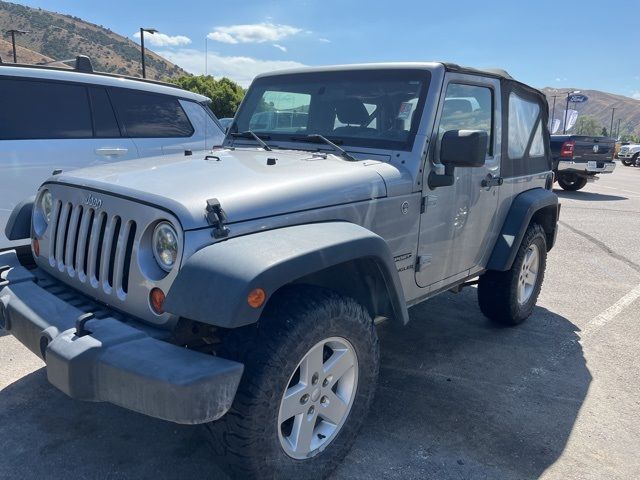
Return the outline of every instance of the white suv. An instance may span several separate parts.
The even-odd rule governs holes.
[[[93,72],[89,64],[77,61],[76,65],[86,66],[75,70],[11,64],[0,64],[0,192],[0,249],[19,246],[19,242],[9,242],[4,231],[9,215],[18,203],[32,195],[39,185],[56,170],[66,171],[82,167],[117,162],[124,160],[182,152],[186,154],[220,145],[224,138],[223,130],[207,105],[209,98],[167,84]]]

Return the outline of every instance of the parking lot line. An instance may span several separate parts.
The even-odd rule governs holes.
[[[634,288],[622,297],[615,303],[592,319],[583,330],[583,334],[586,334],[603,326],[614,319],[636,300],[640,297],[640,284]]]

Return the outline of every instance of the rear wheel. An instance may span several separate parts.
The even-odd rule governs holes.
[[[365,309],[354,300],[320,288],[299,286],[287,290],[273,299],[267,307],[258,325],[232,331],[224,340],[220,356],[244,362],[245,371],[231,410],[221,419],[208,425],[212,435],[214,451],[223,467],[235,478],[324,478],[334,469],[350,449],[369,409],[375,390],[379,362],[378,341],[373,321]]]
[[[587,178],[583,176],[572,173],[565,173],[557,177],[560,187],[567,191],[576,191],[581,189],[585,186],[587,182]]]
[[[478,299],[480,308],[484,315],[494,322],[505,325],[517,325],[529,317],[535,306],[543,282],[546,263],[546,234],[539,224],[533,224],[527,229],[510,270],[506,271],[489,271],[480,277],[478,287]]]

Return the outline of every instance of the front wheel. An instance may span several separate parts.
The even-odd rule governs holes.
[[[582,189],[587,183],[587,178],[583,176],[572,173],[567,173],[559,176],[558,178],[558,182],[562,189],[566,191],[576,191]]]
[[[546,236],[542,227],[537,224],[533,224],[528,227],[512,265],[511,269],[504,271],[488,271],[480,277],[478,285],[478,299],[480,308],[483,314],[491,320],[502,325],[517,325],[527,319],[531,314],[535,305],[542,286],[546,264]]]
[[[349,451],[369,409],[375,390],[379,365],[378,341],[373,321],[365,309],[354,300],[323,289],[302,286],[287,289],[271,301],[257,325],[233,331],[223,340],[222,356],[244,362],[245,371],[231,410],[221,419],[208,425],[212,435],[214,451],[223,467],[235,478],[326,478]]]
[[[622,159],[621,162],[624,166],[631,166],[635,164],[635,162],[631,159]]]

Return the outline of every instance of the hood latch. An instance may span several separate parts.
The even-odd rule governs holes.
[[[214,227],[213,236],[216,238],[226,238],[231,230],[223,224],[227,221],[226,215],[218,199],[213,198],[207,200],[206,215],[208,222]]]

